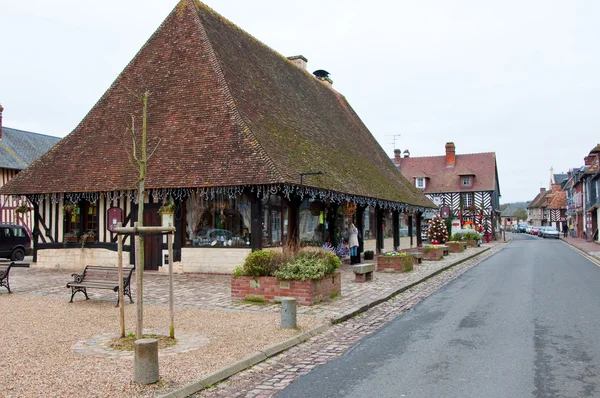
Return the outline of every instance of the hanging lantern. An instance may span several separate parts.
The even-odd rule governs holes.
[[[355,214],[357,207],[356,203],[353,201],[345,201],[343,205],[343,213],[347,216],[351,216]]]
[[[309,210],[312,216],[319,216],[321,211],[323,211],[324,207],[323,203],[320,201],[313,201],[309,206]]]

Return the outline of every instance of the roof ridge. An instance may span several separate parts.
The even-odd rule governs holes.
[[[55,138],[59,140],[63,138],[61,137],[54,136],[52,135],[39,133],[33,132],[26,130],[17,129],[5,126],[2,126],[3,131],[4,129],[16,131],[25,133],[37,135],[51,138]]]
[[[215,72],[218,76],[218,84],[223,87],[223,94],[227,99],[232,111],[235,123],[241,127],[241,133],[246,136],[243,138],[257,145],[261,153],[261,158],[266,161],[271,169],[280,181],[284,180],[283,176],[265,150],[262,144],[255,136],[242,116],[239,110],[226,79],[218,57],[215,52],[210,38],[200,19],[198,14],[200,7],[204,7],[205,11],[214,13],[222,19],[227,19],[203,3],[197,0],[187,0],[189,5],[190,1],[196,12],[194,13],[195,21],[199,28],[198,32],[201,38],[206,41],[208,51],[210,55],[210,60]]]

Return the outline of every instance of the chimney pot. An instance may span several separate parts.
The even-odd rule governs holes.
[[[307,70],[307,60],[304,56],[300,55],[295,55],[297,56],[291,56],[286,58],[289,60],[295,65],[301,69],[306,70]]]
[[[401,162],[401,150],[399,149],[394,149],[394,162],[396,166],[399,166]]]
[[[451,168],[455,166],[455,146],[453,142],[447,142],[445,146],[446,152],[446,166],[447,168]]]
[[[403,154],[404,154],[404,158],[408,158],[410,157],[410,153],[408,149],[406,149]]]
[[[543,187],[541,188],[540,189],[540,193],[544,193],[546,190],[547,189]]]

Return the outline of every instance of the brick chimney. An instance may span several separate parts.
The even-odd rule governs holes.
[[[4,109],[0,103],[0,141],[2,138],[2,114]]]
[[[541,188],[540,189],[540,194],[545,192],[546,190],[547,189],[543,187]]]
[[[394,162],[397,167],[400,167],[401,163],[401,150],[399,149],[394,149]]]
[[[307,70],[307,60],[304,56],[300,55],[295,55],[297,56],[291,56],[286,58],[289,60],[298,67],[304,70]]]
[[[593,156],[587,155],[589,156],[584,157],[584,165],[586,166],[590,166],[593,162]]]
[[[449,168],[453,168],[455,165],[455,146],[453,142],[447,142],[445,146],[446,152],[446,167]]]

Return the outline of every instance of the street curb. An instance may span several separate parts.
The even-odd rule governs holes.
[[[577,252],[584,257],[596,265],[600,267],[600,260],[596,257],[591,255],[585,251],[570,243],[563,239],[560,239],[563,243],[567,244],[571,249]]]
[[[335,318],[331,319],[331,323],[318,326],[308,331],[279,343],[270,346],[204,377],[181,388],[160,396],[158,398],[184,398],[220,382],[243,370],[247,369],[296,345],[305,342],[316,335],[323,332],[334,324],[343,322],[419,284],[453,267],[473,258],[490,250],[492,248],[487,248],[483,250],[440,269],[423,278],[408,285],[402,286],[390,292],[386,293],[377,299],[362,306],[356,308],[346,313]],[[509,243],[509,241],[502,243]]]
[[[486,249],[458,261],[438,270],[419,280],[407,285],[399,287],[392,291],[384,294],[379,298],[358,308],[352,310],[336,318],[332,319],[332,323],[334,324],[343,322],[383,302],[388,300],[397,295],[441,273],[447,270],[490,250],[492,248],[486,248]]]
[[[323,324],[311,329],[308,331],[279,343],[270,346],[263,350],[258,351],[243,359],[225,367],[183,387],[161,396],[159,398],[183,398],[202,390],[226,379],[241,371],[249,368],[296,345],[305,342],[314,336],[328,329],[332,324]]]

